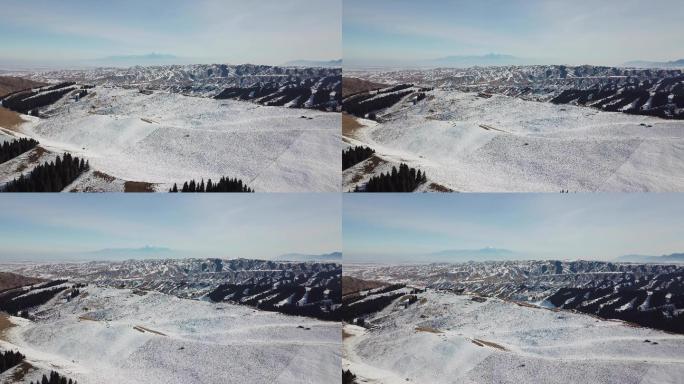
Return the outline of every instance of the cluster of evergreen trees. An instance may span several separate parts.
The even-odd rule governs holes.
[[[563,287],[548,298],[549,302],[560,308],[582,312],[608,319],[617,319],[669,332],[684,334],[684,320],[675,312],[684,307],[684,284],[679,282],[680,272],[659,274],[657,279],[661,282],[671,281],[667,289],[654,290],[649,292],[647,288],[652,281],[648,279],[643,279],[638,283],[626,285],[617,291],[612,286],[587,288]],[[642,309],[636,304],[648,301],[648,309]],[[629,303],[638,303],[630,306]]]
[[[393,166],[391,173],[382,173],[378,176],[373,176],[366,185],[365,190],[361,190],[357,187],[354,192],[412,192],[421,184],[427,182],[426,174],[414,168],[409,168],[407,164],[401,163],[399,169]]]
[[[5,351],[4,353],[0,353],[0,373],[1,373],[13,367],[21,362],[26,357],[19,352],[9,351]]]
[[[282,106],[289,103],[292,108],[301,108],[308,107],[323,110],[327,110],[333,108],[341,102],[341,80],[339,76],[328,76],[323,78],[312,78],[303,80],[299,79],[294,79],[285,83],[262,83],[249,87],[232,87],[226,88],[213,98],[218,99],[228,99],[253,100],[263,105],[272,106]],[[334,99],[331,96],[332,91],[336,91]],[[311,92],[315,86],[315,93]]]
[[[3,107],[25,114],[34,109],[50,105],[57,101],[66,94],[75,89],[72,86],[76,83],[63,83],[37,91],[32,91],[23,93],[19,93],[10,97],[3,99]]]
[[[17,315],[24,310],[44,304],[47,302],[60,292],[67,288],[63,286],[37,292],[32,294],[28,293],[21,296],[12,297],[15,295],[3,295],[0,299],[0,310],[5,311],[13,315]],[[20,295],[25,292],[19,291]]]
[[[89,170],[89,162],[74,156],[66,152],[62,157],[58,156],[54,162],[45,163],[36,167],[28,176],[22,175],[18,178],[6,184],[2,192],[59,192],[79,177],[83,173]]]
[[[2,163],[12,159],[36,147],[39,143],[35,139],[20,138],[22,139],[15,140],[11,142],[5,141],[0,147],[0,163]]]
[[[404,292],[400,292],[396,293],[393,293],[375,298],[357,302],[347,305],[343,303],[342,308],[343,319],[348,322],[351,322],[355,318],[380,311],[392,303],[397,298],[404,296]]]
[[[404,97],[414,92],[408,89],[407,91],[393,93],[382,96],[367,95],[367,97],[359,97],[351,98],[344,102],[343,110],[351,114],[359,117],[363,117],[372,112],[389,107],[395,104]],[[371,100],[370,101],[371,97],[376,97]]]
[[[356,376],[349,370],[344,370],[343,368],[342,375],[342,383],[345,384],[355,384],[356,382]]]
[[[71,379],[61,375],[54,371],[51,371],[48,379],[45,373],[40,381],[36,381],[35,384],[77,384],[77,382]],[[31,384],[34,384],[32,380]]]
[[[346,306],[350,305],[355,302],[365,298],[368,295],[364,294],[358,293],[346,294],[342,300],[342,304]],[[405,288],[405,284],[392,284],[379,289],[373,290],[373,294],[378,295],[385,293],[387,293],[404,288]]]
[[[261,278],[248,283],[237,284],[229,283],[221,284],[207,295],[213,302],[228,301],[257,308],[261,310],[277,312],[292,315],[310,317],[328,321],[340,321],[342,316],[340,304],[341,296],[341,280],[339,271],[318,272],[314,277],[304,274],[299,275],[292,280],[279,280],[280,284],[274,284],[274,280],[270,278]],[[296,304],[302,298],[307,294],[307,304],[302,306]],[[280,305],[280,301],[291,298],[291,304]]]
[[[348,150],[343,150],[342,155],[342,169],[344,170],[349,168],[367,159],[373,155],[375,151],[369,147],[358,146],[354,147],[350,147]]]
[[[255,191],[249,187],[240,180],[236,178],[231,179],[223,176],[219,181],[214,183],[211,179],[208,179],[206,185],[203,179],[198,184],[194,179],[189,182],[185,182],[180,190],[175,182],[169,192],[243,192],[250,193]]]

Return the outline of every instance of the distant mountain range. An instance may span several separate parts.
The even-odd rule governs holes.
[[[95,257],[99,260],[106,259],[113,260],[136,259],[140,259],[169,258],[177,256],[177,252],[169,248],[161,247],[146,246],[138,248],[107,248],[94,251],[87,253],[86,256]]]
[[[426,61],[425,64],[434,66],[457,67],[488,66],[521,65],[527,63],[529,60],[510,55],[491,53],[484,55],[456,55],[443,57]]]
[[[320,254],[312,254],[290,253],[278,256],[273,260],[284,261],[296,261],[300,262],[315,261],[325,261],[342,262],[342,252],[330,252],[332,253]]]
[[[623,64],[627,67],[644,68],[684,68],[684,59],[677,60],[664,62],[648,61],[636,60],[638,61],[630,61]]]
[[[673,253],[673,254],[657,256],[642,255],[638,255],[634,254],[621,256],[617,258],[617,261],[623,262],[646,263],[684,263],[684,253]]]
[[[198,59],[196,59],[181,57],[171,54],[155,53],[148,53],[150,54],[132,55],[119,55],[109,56],[83,62],[83,64],[90,66],[122,67],[145,66],[154,66],[180,64],[189,64]]]
[[[283,64],[286,66],[309,67],[342,67],[342,59],[335,60],[324,61],[306,60],[299,60],[289,61]]]
[[[501,260],[511,260],[519,258],[519,254],[511,250],[488,247],[484,248],[471,250],[465,249],[459,249],[445,250],[432,253],[425,255],[430,261],[443,262],[455,262],[478,261]]]

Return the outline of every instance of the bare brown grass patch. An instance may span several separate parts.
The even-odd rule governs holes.
[[[18,132],[17,127],[27,121],[22,118],[20,114],[11,110],[7,109],[3,107],[0,107],[0,126],[13,131]]]
[[[342,126],[343,136],[347,136],[350,137],[355,138],[355,134],[357,130],[364,126],[358,122],[355,117],[346,113],[342,113]]]
[[[490,347],[498,349],[504,351],[508,351],[506,348],[498,344],[488,341],[480,339],[472,339],[472,342],[477,345],[481,347],[487,346]]]
[[[161,332],[153,330],[150,329],[142,326],[134,326],[133,328],[138,331],[142,333],[148,332],[151,333],[163,336],[167,336],[167,335]]]
[[[154,188],[154,184],[145,182],[129,181],[124,182],[124,192],[155,192]]]

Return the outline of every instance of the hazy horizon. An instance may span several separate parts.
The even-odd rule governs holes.
[[[324,194],[307,195],[301,194],[176,194],[146,195],[97,194],[9,194],[0,201],[0,259],[4,262],[27,261],[81,261],[203,257],[269,259],[288,253],[322,254],[341,250],[341,231],[340,227],[341,203],[339,196]]]
[[[39,67],[56,68],[102,66],[114,66],[122,60],[127,62],[121,66],[205,63],[256,64],[279,65],[296,60],[328,61],[341,58],[341,2],[336,0],[272,0],[256,2],[208,0],[186,2],[179,0],[138,2],[129,0],[106,3],[78,0],[66,2],[39,0],[7,0],[0,7],[0,44],[4,48],[0,54],[0,66],[13,67]]]
[[[477,57],[491,54],[510,55],[514,63],[524,65],[528,64],[603,65],[618,66],[630,61],[644,60],[665,62],[684,58],[684,30],[680,18],[684,11],[684,3],[676,0],[661,0],[654,3],[641,0],[591,2],[587,0],[572,3],[556,0],[511,1],[493,0],[476,2],[431,0],[420,2],[379,0],[374,2],[346,0],[343,9],[343,44],[345,67],[370,67],[374,66],[411,67],[424,65],[428,62],[451,56]]]
[[[549,259],[572,260],[580,259],[609,261],[621,256],[635,254],[659,256],[684,251],[684,240],[680,237],[684,225],[684,197],[677,194],[536,194],[493,194],[451,194],[387,195],[382,196],[345,194],[344,198],[343,223],[344,262],[392,263],[453,262],[467,261]]]

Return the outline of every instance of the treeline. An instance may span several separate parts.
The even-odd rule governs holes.
[[[302,285],[310,279],[303,275],[301,279],[296,279],[292,282],[288,283],[275,284],[271,279],[265,279],[255,284],[236,284],[228,283],[222,284],[208,294],[207,297],[214,302],[228,301],[257,308],[261,310],[278,312],[285,314],[310,317],[330,321],[340,321],[342,317],[340,304],[341,294],[341,281],[338,276],[321,279],[313,285]],[[297,303],[307,294],[306,302],[301,305]],[[280,304],[285,300],[289,299],[290,303]]]
[[[193,179],[189,182],[184,182],[180,190],[175,182],[173,186],[169,191],[173,193],[178,192],[241,192],[250,193],[255,191],[242,182],[242,180],[235,178],[231,179],[223,176],[218,182],[214,182],[210,179],[208,179],[206,185],[203,179],[198,183]]]
[[[681,110],[684,105],[684,77],[664,79],[654,92],[652,85],[649,81],[645,81],[640,85],[620,87],[609,85],[599,88],[580,90],[573,89],[565,90],[550,101],[555,104],[563,104],[574,103],[581,105],[594,107],[605,111],[614,112],[618,111],[632,114],[653,116],[670,119],[684,119],[684,114]]]
[[[421,184],[427,182],[426,174],[414,168],[409,168],[407,164],[401,163],[398,171],[396,167],[392,167],[392,170],[386,174],[382,172],[380,175],[371,177],[367,183],[363,191],[357,186],[354,192],[412,192]]]
[[[59,192],[79,177],[83,173],[89,170],[89,162],[74,156],[66,152],[63,156],[57,156],[54,162],[45,163],[36,167],[27,175],[23,175],[6,184],[1,192]]]
[[[34,91],[30,91],[16,94],[11,97],[4,98],[2,103],[5,108],[13,110],[17,112],[27,114],[32,110],[50,105],[61,99],[64,95],[74,90],[72,87],[75,83],[63,83],[49,87]]]
[[[399,292],[397,293],[393,293],[375,298],[373,298],[363,301],[356,302],[352,304],[342,306],[343,319],[348,322],[352,322],[355,318],[380,311],[389,305],[398,298],[403,296],[404,292]]]
[[[346,150],[343,150],[342,155],[342,169],[344,170],[349,168],[371,157],[375,152],[372,148],[360,146],[352,147]]]
[[[3,296],[0,300],[0,310],[16,316],[26,309],[45,304],[47,302],[59,293],[68,287],[65,286],[48,289],[33,293],[27,293],[22,296],[12,297]]]
[[[369,295],[378,295],[391,292],[400,289],[405,288],[405,284],[393,284],[377,289],[372,290],[372,292],[365,294],[358,293],[346,295],[342,300],[342,305],[350,305],[355,302],[363,299]]]
[[[36,147],[40,143],[33,139],[21,138],[10,142],[4,142],[0,147],[0,163],[2,163],[12,159]]]
[[[561,288],[547,299],[556,307],[584,312],[607,319],[617,319],[669,332],[684,334],[684,317],[677,312],[684,307],[684,293],[683,284],[676,279],[680,276],[674,274],[663,274],[658,278],[663,281],[673,281],[666,289],[648,291],[649,279],[643,279],[640,286],[628,286],[617,291],[613,287],[597,288]],[[642,308],[638,307],[648,300],[648,305]]]
[[[268,106],[283,106],[288,103],[291,108],[310,108],[324,111],[333,110],[341,103],[341,80],[339,76],[326,76],[328,77],[291,81],[280,84],[276,82],[256,85],[248,87],[227,87],[213,98],[218,99],[226,99],[249,100]],[[331,97],[334,91],[334,97]]]
[[[24,355],[18,352],[10,351],[5,351],[4,353],[0,353],[0,373],[1,373],[7,370],[22,362],[25,357]]]
[[[54,371],[50,371],[49,379],[44,373],[41,380],[35,382],[31,381],[30,384],[77,384],[77,382],[71,379],[61,375]]]
[[[342,373],[342,383],[345,384],[355,384],[356,382],[356,375],[355,375],[349,370],[344,370],[343,368]]]
[[[365,117],[369,114],[368,118],[372,119],[376,118],[370,113],[378,110],[390,107],[398,102],[404,97],[412,93],[413,93],[412,89],[407,91],[393,93],[382,96],[362,97],[357,97],[349,99],[343,104],[343,110],[353,115],[360,117]]]

